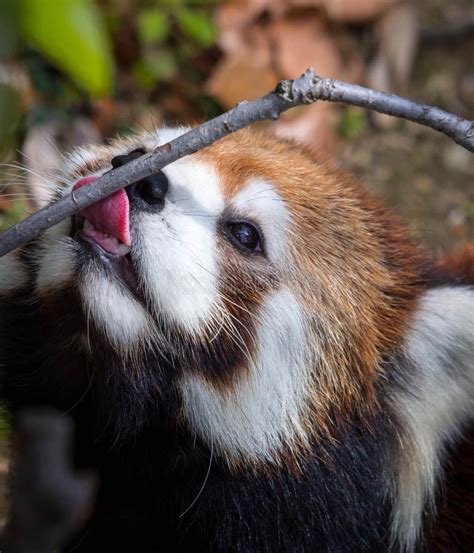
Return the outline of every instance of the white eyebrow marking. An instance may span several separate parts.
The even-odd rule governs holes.
[[[205,441],[212,442],[217,450],[232,462],[237,459],[273,461],[277,459],[283,445],[291,444],[294,439],[305,440],[305,434],[301,422],[301,414],[306,402],[309,374],[305,367],[305,332],[301,308],[293,294],[287,288],[272,293],[266,300],[257,330],[259,344],[255,359],[231,391],[217,389],[197,375],[188,375],[181,381],[185,410],[192,426]]]
[[[267,253],[270,259],[274,261],[281,261],[285,258],[285,254],[287,241],[287,234],[290,224],[290,214],[286,207],[284,202],[273,185],[269,182],[261,179],[251,179],[241,191],[232,199],[231,204],[242,215],[254,220],[261,226],[264,234]]]

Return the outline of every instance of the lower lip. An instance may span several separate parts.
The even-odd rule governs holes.
[[[95,241],[86,235],[83,231],[79,231],[75,236],[76,240],[86,247],[89,252],[119,278],[130,290],[138,299],[142,300],[139,290],[139,285],[137,276],[131,264],[129,257],[115,254],[109,252],[103,248]]]

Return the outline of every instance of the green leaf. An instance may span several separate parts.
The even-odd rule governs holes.
[[[9,148],[14,143],[17,130],[18,132],[19,120],[21,109],[20,103],[17,92],[8,85],[0,84],[0,158],[2,157],[3,151]]]
[[[103,27],[98,11],[90,0],[20,0],[20,21],[25,39],[38,49],[45,56],[77,82],[84,89],[94,95],[105,95],[110,94],[112,87],[112,70],[113,64],[109,38]]]
[[[202,47],[209,47],[215,42],[215,30],[209,15],[206,12],[202,11],[186,9],[180,9],[176,15],[177,21],[183,33]]]
[[[355,138],[361,134],[365,128],[366,118],[365,112],[358,108],[348,108],[344,110],[338,125],[337,130],[342,138],[350,139]]]
[[[150,45],[162,42],[167,38],[169,31],[169,23],[167,15],[163,11],[158,8],[153,8],[142,11],[138,14],[137,23],[137,28],[141,44]]]
[[[143,59],[139,59],[133,66],[133,74],[137,85],[139,89],[144,90],[150,90],[154,88],[157,82],[157,78],[153,70],[147,62]]]
[[[176,75],[178,68],[173,52],[165,48],[148,51],[146,55],[135,64],[134,69],[134,74],[138,84],[143,89],[151,89],[155,87],[157,83],[171,79]]]
[[[18,7],[16,1],[6,0],[0,1],[0,59],[3,59],[13,54],[18,44]]]
[[[12,205],[9,210],[0,214],[0,233],[6,230],[19,221],[27,212],[27,207],[25,203],[21,201],[15,201]],[[0,409],[0,415],[1,413],[1,407]]]

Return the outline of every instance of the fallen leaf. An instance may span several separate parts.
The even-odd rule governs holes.
[[[206,85],[207,92],[212,95],[227,109],[236,105],[236,103],[246,99],[254,99],[266,93],[274,88],[278,80],[278,77],[268,64],[258,56],[254,56],[250,50],[239,55],[227,57],[223,61],[219,63],[213,75]]]
[[[329,19],[335,21],[342,23],[362,23],[371,21],[378,17],[394,4],[398,0],[321,0]]]
[[[337,136],[335,131],[336,121],[336,114],[334,106],[328,103],[320,102],[308,106],[304,106],[291,110],[296,114],[291,118],[283,118],[273,125],[275,133],[279,136],[296,140],[301,143],[309,145],[316,150],[324,153],[325,155],[334,154],[337,144]]]
[[[303,73],[306,68],[313,67],[318,74],[334,77],[340,76],[342,72],[342,60],[334,39],[328,34],[325,21],[320,14],[312,13],[290,16],[276,21],[269,27],[270,38],[273,44],[274,62],[282,78],[293,78]]]
[[[400,4],[387,11],[378,22],[375,27],[378,44],[376,56],[369,66],[367,73],[367,82],[369,87],[380,90],[396,92],[405,94],[415,58],[419,31],[417,10],[415,6],[407,4]],[[397,120],[382,114],[374,113],[372,119],[376,125],[385,128],[390,128],[397,124]],[[402,35],[403,40],[399,40]]]
[[[10,209],[12,205],[11,201],[5,194],[1,188],[1,184],[0,187],[0,212],[8,211]]]

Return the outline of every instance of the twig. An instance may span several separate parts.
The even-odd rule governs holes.
[[[0,547],[6,553],[51,553],[64,543],[83,521],[91,508],[95,489],[94,479],[89,476],[79,475],[73,471],[69,457],[72,430],[70,420],[60,415],[41,410],[27,412],[20,416],[16,459],[13,468],[9,517]]]
[[[83,187],[28,217],[0,235],[0,257],[17,247],[28,242],[42,232],[84,208],[110,195],[117,190],[144,178],[176,160],[206,147],[225,136],[257,121],[267,119],[277,119],[284,111],[297,106],[321,100],[355,105],[422,124],[445,134],[470,151],[474,151],[474,123],[432,106],[417,103],[395,95],[377,91],[327,78],[318,77],[310,68],[300,78],[280,82],[274,91],[253,101],[239,103],[235,108],[191,130],[165,145],[158,147],[154,152],[107,173],[90,186]]]

